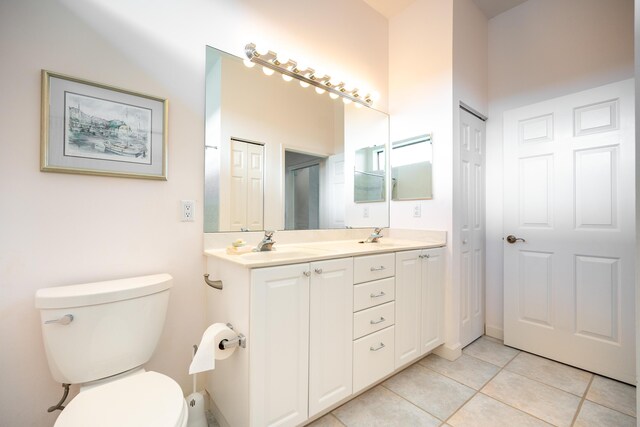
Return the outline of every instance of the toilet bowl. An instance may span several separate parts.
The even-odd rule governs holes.
[[[178,384],[170,378],[160,373],[143,371],[135,374],[83,390],[73,399],[61,413],[55,423],[55,427],[142,427],[146,426],[161,427],[185,427],[187,423],[188,408]]]
[[[180,386],[168,376],[141,368],[152,356],[162,331],[172,279],[167,273],[119,280],[41,289],[36,292],[36,305],[41,314],[43,339],[50,370],[56,381],[69,384],[80,384],[80,393],[67,404],[55,423],[55,427],[183,427],[187,425],[188,409]]]

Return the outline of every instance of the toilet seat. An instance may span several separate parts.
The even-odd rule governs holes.
[[[160,373],[150,371],[128,376],[80,392],[59,415],[54,427],[144,427],[148,426],[161,427],[183,427],[187,425],[188,411],[180,386],[172,379]]]

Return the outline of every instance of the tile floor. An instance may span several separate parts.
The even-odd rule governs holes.
[[[438,426],[452,427],[465,426],[481,427],[486,426],[578,426],[619,427],[636,425],[635,387],[504,346],[501,341],[485,336],[466,347],[458,360],[451,362],[434,355],[430,355],[370,390],[309,425],[309,427]]]

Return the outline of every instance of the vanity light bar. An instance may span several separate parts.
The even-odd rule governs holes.
[[[295,78],[307,84],[320,89],[316,89],[320,94],[324,91],[340,96],[352,102],[367,106],[371,106],[373,102],[370,94],[363,96],[358,93],[358,89],[348,90],[345,87],[345,83],[341,82],[336,84],[332,83],[330,75],[317,75],[315,70],[311,68],[299,69],[296,61],[288,59],[284,63],[278,60],[277,54],[271,50],[266,53],[259,53],[256,49],[256,45],[252,43],[245,45],[245,53],[248,59],[252,62],[290,77]]]

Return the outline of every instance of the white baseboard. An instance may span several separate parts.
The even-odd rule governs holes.
[[[459,342],[454,346],[448,346],[446,343],[440,346],[433,350],[433,353],[445,359],[450,361],[454,361],[462,355],[462,348]]]
[[[497,339],[502,340],[504,339],[504,332],[502,328],[494,327],[487,325],[485,325],[485,334],[489,336]]]

